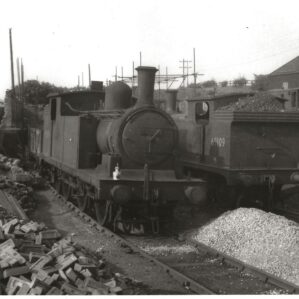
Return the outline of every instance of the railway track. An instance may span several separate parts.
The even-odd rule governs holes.
[[[196,294],[248,294],[253,293],[268,294],[272,292],[290,294],[299,293],[299,287],[289,282],[274,276],[266,272],[246,264],[240,261],[219,252],[205,245],[189,241],[185,244],[194,248],[193,253],[184,255],[154,255],[145,251],[141,243],[146,242],[146,238],[142,238],[127,236],[121,236],[100,225],[91,217],[83,212],[72,203],[68,201],[53,188],[50,190],[56,198],[75,213],[79,217],[105,235],[120,241],[134,252],[139,254],[157,265],[187,289]],[[177,245],[182,246],[181,242],[177,241]]]

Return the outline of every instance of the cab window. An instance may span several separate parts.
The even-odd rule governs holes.
[[[200,102],[196,104],[195,110],[196,121],[204,120],[208,120],[209,118],[209,104],[206,102]]]

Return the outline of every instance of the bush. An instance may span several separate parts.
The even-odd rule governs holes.
[[[216,81],[213,79],[209,80],[208,80],[201,83],[202,86],[207,88],[208,87],[216,87],[217,85]]]
[[[258,75],[254,74],[254,78],[255,77],[253,85],[252,84],[252,89],[260,91],[264,91],[268,90],[269,84],[269,79],[267,75]]]
[[[247,79],[244,77],[240,77],[238,78],[233,80],[233,85],[238,87],[245,86],[247,82]]]
[[[222,81],[221,83],[221,87],[227,87],[228,85],[228,81]]]

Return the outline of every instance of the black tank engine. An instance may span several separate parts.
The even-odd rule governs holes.
[[[49,102],[44,111],[44,126],[43,130],[31,129],[31,151],[38,157],[43,171],[48,175],[58,191],[70,200],[75,200],[81,209],[95,215],[100,223],[130,232],[148,227],[154,232],[158,233],[162,222],[171,220],[173,210],[179,202],[189,202],[195,206],[206,199],[206,183],[200,179],[180,178],[176,172],[176,151],[178,144],[178,130],[176,124],[168,114],[154,106],[153,97],[156,68],[143,66],[138,68],[138,92],[137,101],[132,95],[131,87],[122,82],[116,82],[106,88],[105,92],[101,90],[92,90],[50,95]]]

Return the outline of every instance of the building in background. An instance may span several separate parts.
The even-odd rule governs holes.
[[[278,96],[287,100],[285,104],[285,109],[299,109],[299,55],[293,59],[277,69],[268,75],[268,88],[270,92],[274,95]]]
[[[297,56],[297,57],[280,67],[269,74],[269,89],[288,89],[299,88],[299,56]]]

